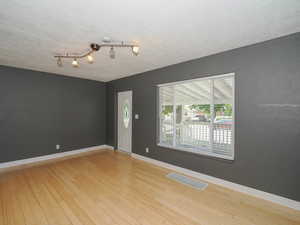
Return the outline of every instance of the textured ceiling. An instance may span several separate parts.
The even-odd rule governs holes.
[[[28,1],[20,0],[1,1],[0,16],[0,64],[96,80],[103,81],[108,81],[150,70],[255,43],[271,39],[300,31],[300,0],[191,0],[187,1],[179,0],[166,1],[168,0],[134,0],[130,1],[114,0],[105,1],[101,0],[80,1],[76,0],[32,0]],[[135,41],[141,44],[141,54],[137,57],[132,55],[128,49],[119,49],[115,61],[108,58],[108,50],[101,50],[95,54],[95,63],[90,65],[85,62],[81,63],[80,68],[73,68],[68,60],[62,68],[57,67],[56,62],[53,57],[54,53],[75,52],[81,52],[87,48],[90,42],[100,42],[105,35],[115,40]]]

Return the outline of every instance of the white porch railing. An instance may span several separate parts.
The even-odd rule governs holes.
[[[210,140],[210,122],[190,121],[189,122],[185,122],[176,125],[176,142],[180,145],[187,146],[208,147]],[[227,124],[215,123],[213,126],[213,148],[223,150],[230,148],[232,141],[232,124]],[[165,122],[162,130],[163,132],[162,137],[167,143],[172,143],[173,134],[172,125]]]

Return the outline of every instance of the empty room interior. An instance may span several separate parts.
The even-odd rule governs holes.
[[[300,225],[300,0],[216,0],[166,1],[152,0],[130,1],[112,0],[108,1],[50,0],[39,1],[3,0],[0,4],[0,225],[251,225]]]

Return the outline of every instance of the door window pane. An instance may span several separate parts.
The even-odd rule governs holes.
[[[128,100],[126,100],[123,106],[123,120],[125,128],[128,128],[130,120],[129,104]]]

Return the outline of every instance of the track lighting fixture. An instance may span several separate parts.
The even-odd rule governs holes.
[[[111,47],[109,53],[109,55],[111,59],[115,59],[116,55],[115,51],[113,47]]]
[[[90,53],[87,57],[89,63],[92,64],[94,60],[92,55]]]
[[[139,46],[133,46],[132,49],[133,54],[136,56],[139,54]]]
[[[58,57],[57,61],[57,65],[60,67],[62,67],[63,66],[62,61],[60,57]]]
[[[53,57],[57,58],[57,64],[60,68],[63,64],[61,59],[68,58],[73,59],[72,64],[73,67],[79,67],[79,64],[77,60],[83,58],[87,57],[87,60],[90,64],[94,62],[94,57],[93,59],[92,53],[100,50],[101,48],[108,47],[110,48],[109,52],[109,56],[111,59],[115,59],[116,55],[115,47],[116,48],[131,48],[133,55],[137,56],[139,53],[140,48],[138,45],[130,43],[118,42],[113,43],[109,40],[105,39],[102,43],[103,44],[98,44],[94,43],[90,44],[90,49],[85,52],[81,54],[71,54],[67,53],[62,55],[56,55]]]
[[[72,62],[72,66],[76,68],[79,67],[79,64],[76,58],[74,58]]]

